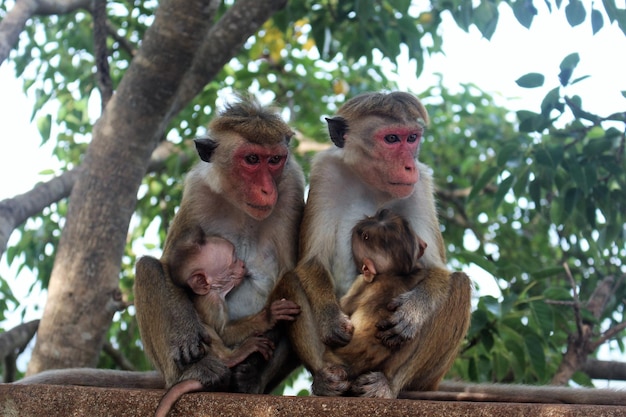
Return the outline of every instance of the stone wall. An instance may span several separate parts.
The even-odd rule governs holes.
[[[218,416],[273,417],[298,417],[331,416],[361,417],[376,416],[397,417],[414,416],[443,417],[480,416],[579,417],[588,416],[599,417],[626,416],[626,407],[589,405],[457,402],[451,401],[388,400],[355,398],[301,397],[215,393],[192,393],[184,396],[175,406],[170,415],[174,417]],[[164,392],[159,390],[117,389],[69,386],[0,384],[0,417],[64,416],[115,417],[151,416]]]

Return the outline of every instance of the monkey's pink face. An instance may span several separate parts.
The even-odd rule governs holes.
[[[413,192],[415,185],[419,179],[419,172],[415,161],[420,142],[422,138],[423,130],[419,125],[414,126],[400,125],[388,125],[374,131],[373,165],[366,169],[367,181],[380,190],[386,192],[395,198],[406,198]]]
[[[278,191],[277,186],[283,171],[288,155],[288,148],[284,145],[264,146],[253,144],[243,144],[234,152],[233,175],[239,176],[237,191],[239,198],[243,200],[243,208],[247,214],[258,220],[263,220],[270,215],[278,199]]]

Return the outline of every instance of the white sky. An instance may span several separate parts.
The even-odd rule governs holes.
[[[443,32],[445,56],[439,55],[427,60],[423,74],[418,81],[410,76],[415,73],[414,66],[405,62],[401,66],[408,75],[403,75],[401,81],[404,87],[419,93],[435,82],[434,73],[444,73],[444,84],[453,88],[461,83],[474,83],[482,90],[501,95],[500,104],[512,110],[524,109],[537,111],[545,94],[558,84],[559,64],[569,53],[579,52],[580,62],[574,74],[575,78],[585,75],[592,76],[566,92],[571,95],[578,94],[583,98],[583,107],[604,116],[619,111],[626,111],[626,100],[619,91],[626,90],[626,37],[615,24],[609,26],[606,17],[604,28],[594,37],[588,20],[575,29],[569,26],[562,11],[547,14],[544,2],[535,2],[540,11],[529,31],[514,20],[510,7],[500,7],[500,23],[491,41],[484,40],[474,27],[468,34],[460,30],[448,15],[444,16]],[[41,139],[34,123],[30,123],[31,101],[23,94],[21,80],[16,80],[10,61],[0,65],[0,188],[0,200],[28,191],[40,179],[39,172],[53,166],[50,147],[40,148]],[[14,282],[10,279],[16,275],[16,267],[9,268],[4,255],[0,263],[0,277],[8,278],[17,298],[24,299],[32,279],[26,271],[22,272]],[[546,75],[545,87],[530,90],[517,87],[515,80],[528,72],[538,72]],[[16,316],[0,325],[6,329],[22,320]],[[38,318],[41,313],[30,308],[26,310],[26,319]],[[481,273],[470,273],[474,279],[480,280]],[[489,282],[479,282],[479,286],[488,287]],[[620,6],[624,8],[624,0]]]

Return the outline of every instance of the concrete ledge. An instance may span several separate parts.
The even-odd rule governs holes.
[[[562,416],[575,417],[626,416],[626,407],[614,406],[545,404],[454,402],[407,400],[388,400],[357,398],[301,397],[217,393],[194,393],[185,395],[176,405],[170,415],[174,417],[191,416],[229,416],[261,417],[354,416],[358,417],[373,416],[444,416],[448,417],[465,416],[536,416],[545,417]],[[151,416],[163,394],[162,390],[117,389],[69,386],[0,384],[0,415],[4,417],[61,416],[118,417]]]

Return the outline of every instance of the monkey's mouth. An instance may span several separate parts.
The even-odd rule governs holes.
[[[392,186],[399,187],[413,187],[415,184],[415,182],[408,183],[402,182],[390,182],[388,183]]]
[[[274,208],[273,207],[272,205],[257,205],[249,203],[246,204],[252,209],[265,212],[270,211]]]

